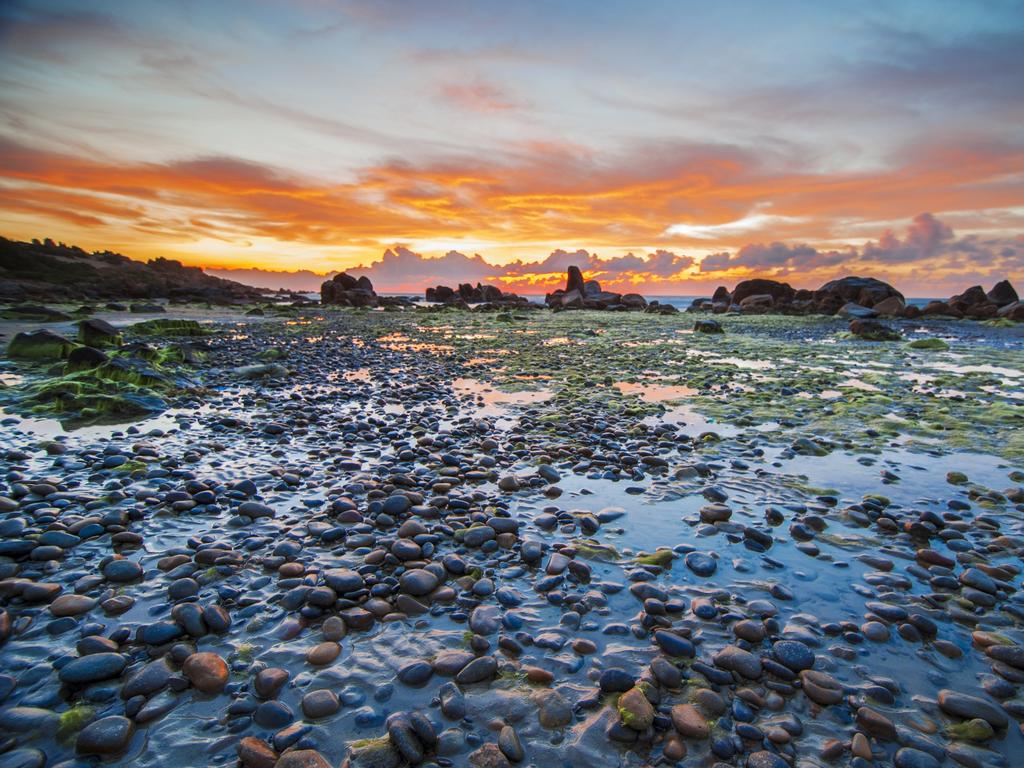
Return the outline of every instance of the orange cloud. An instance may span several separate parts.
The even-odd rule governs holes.
[[[423,251],[458,249],[461,241],[477,242],[493,262],[529,261],[565,245],[646,253],[658,249],[733,250],[755,239],[823,243],[849,237],[849,223],[907,220],[921,211],[954,211],[981,221],[983,209],[1009,209],[1020,205],[1024,151],[1014,147],[922,147],[890,169],[855,172],[812,173],[784,157],[760,157],[736,147],[653,142],[617,157],[597,156],[570,146],[533,143],[512,148],[506,160],[485,162],[473,157],[453,157],[422,164],[390,162],[364,168],[355,180],[333,183],[300,177],[259,164],[222,156],[160,163],[132,163],[46,151],[9,139],[0,139],[0,226],[12,237],[54,236],[94,248],[119,247],[140,258],[169,254],[199,265],[318,269],[346,268],[376,260],[383,244],[406,243]],[[665,276],[637,269],[608,276],[624,285]],[[694,267],[686,267],[672,279],[708,279]],[[510,280],[534,283],[539,275],[521,275]],[[761,224],[771,231],[750,232]]]

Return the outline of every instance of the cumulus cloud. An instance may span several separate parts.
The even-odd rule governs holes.
[[[653,277],[668,278],[676,275],[693,265],[694,261],[691,257],[664,250],[658,250],[643,257],[628,253],[624,255],[605,259],[582,249],[573,252],[557,249],[541,262],[514,262],[505,269],[510,276],[564,272],[570,266],[577,266],[586,273],[613,278],[620,277],[625,274],[640,274]]]
[[[877,243],[871,242],[867,243],[862,250],[863,258],[875,261],[890,263],[911,262],[934,256],[945,250],[954,239],[953,230],[929,213],[923,213],[915,216],[902,239],[890,230],[883,235]]]
[[[438,258],[428,258],[403,246],[396,246],[385,251],[381,259],[366,266],[347,270],[355,276],[367,276],[375,285],[384,288],[391,286],[429,286],[492,280],[501,275],[504,269],[490,264],[479,255],[469,256],[453,250]]]
[[[453,249],[440,257],[425,256],[399,244],[386,250],[380,259],[363,266],[346,269],[349,274],[368,277],[377,290],[384,292],[419,292],[429,286],[484,282],[512,289],[544,289],[562,285],[567,267],[578,266],[589,279],[596,279],[610,286],[669,280],[678,276],[694,264],[694,258],[665,250],[657,250],[642,257],[631,253],[615,257],[602,258],[583,249],[572,251],[557,249],[542,260],[534,262],[514,261],[506,265],[491,264],[478,254],[469,256]],[[334,276],[337,270],[323,274],[307,270],[289,271],[221,268],[206,270],[212,274],[261,287],[310,291],[317,290],[322,282]]]
[[[725,252],[710,254],[701,261],[699,269],[703,274],[738,269],[781,276],[795,272],[807,272],[839,266],[872,265],[883,267],[929,262],[949,267],[978,268],[997,265],[1006,269],[1019,269],[1024,261],[1024,244],[1019,236],[1015,238],[984,238],[975,234],[958,238],[951,227],[929,213],[921,213],[914,217],[902,236],[888,229],[877,241],[870,241],[859,248],[851,247],[838,250],[821,250],[806,244],[788,244],[779,242],[747,244],[733,254]]]

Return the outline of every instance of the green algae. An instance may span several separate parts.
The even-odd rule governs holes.
[[[635,562],[641,565],[654,566],[666,569],[670,568],[672,562],[677,555],[670,549],[660,549],[655,552],[648,554],[643,554],[635,558]]]
[[[60,360],[66,358],[75,346],[73,342],[49,331],[39,331],[31,333],[17,333],[8,344],[6,353],[9,358],[41,362]]]
[[[945,351],[949,349],[949,343],[939,338],[932,337],[928,338],[916,339],[907,344],[908,348],[919,350],[934,350]]]
[[[978,742],[983,742],[987,741],[995,736],[994,728],[985,720],[978,718],[974,718],[960,723],[948,724],[945,729],[949,738],[959,740]]]
[[[141,335],[152,335],[182,337],[199,337],[212,335],[214,331],[195,320],[159,318],[133,324],[128,329],[133,333]]]
[[[70,743],[85,726],[95,718],[96,711],[94,707],[80,703],[59,714],[57,737],[58,741],[65,744]]]
[[[615,562],[621,559],[621,555],[613,545],[601,543],[590,539],[576,539],[571,541],[571,545],[578,555],[586,559],[602,562]]]

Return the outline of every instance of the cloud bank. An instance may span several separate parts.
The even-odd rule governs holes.
[[[951,227],[928,212],[916,215],[901,234],[889,230],[859,246],[825,249],[798,243],[749,243],[732,252],[711,253],[700,259],[666,250],[604,258],[583,249],[572,251],[557,249],[540,261],[515,261],[502,265],[490,263],[478,254],[470,256],[454,250],[433,259],[400,245],[386,250],[381,259],[346,271],[369,277],[380,292],[419,293],[428,286],[486,282],[526,294],[544,293],[564,284],[567,267],[578,266],[589,279],[596,279],[611,290],[640,290],[664,294],[698,291],[707,285],[758,277],[790,280],[803,287],[816,287],[827,279],[860,271],[878,275],[902,285],[900,268],[933,274],[934,289],[947,284],[959,290],[966,278],[998,279],[1024,273],[1024,235],[1005,238],[987,238],[971,234],[959,238]],[[287,287],[299,290],[318,290],[320,283],[337,272],[323,274],[264,270],[214,270],[210,273],[267,288]]]

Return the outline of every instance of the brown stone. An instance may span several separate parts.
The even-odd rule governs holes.
[[[242,765],[246,768],[274,768],[278,758],[274,750],[265,742],[255,737],[249,736],[242,739],[236,746],[236,752]]]
[[[229,675],[228,668],[224,660],[217,653],[207,652],[194,653],[186,659],[183,665],[183,672],[194,687],[204,693],[215,694],[221,692],[227,684]]]
[[[698,739],[707,739],[710,734],[709,724],[702,714],[692,704],[680,704],[672,707],[671,712],[671,719],[676,730],[684,737]]]

